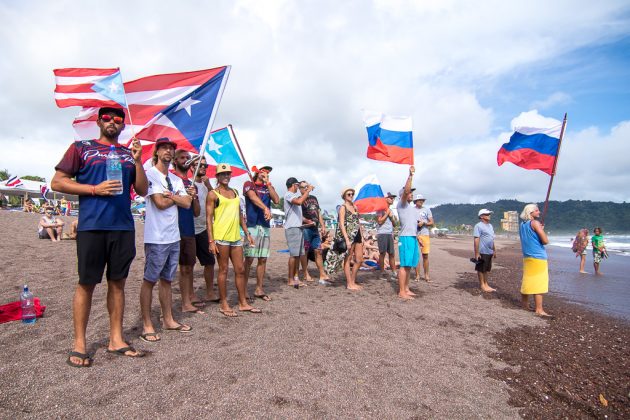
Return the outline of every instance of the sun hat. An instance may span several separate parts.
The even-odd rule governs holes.
[[[413,200],[414,202],[422,200],[423,201],[425,200],[424,196],[421,194],[415,194],[413,198]]]
[[[484,208],[478,211],[478,217],[488,214],[487,215],[493,214],[493,211],[492,211],[488,209]]]
[[[341,194],[341,198],[344,198],[345,194],[349,191],[352,191],[354,193],[356,192],[354,188],[348,187],[344,188],[343,187]]]

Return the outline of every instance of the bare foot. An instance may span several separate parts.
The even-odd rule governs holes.
[[[219,300],[215,293],[211,293],[213,294],[208,294],[205,296],[203,301],[206,302],[218,302]]]
[[[407,294],[411,296],[417,296],[417,294],[416,294],[409,289],[406,290],[406,294]]]
[[[489,287],[485,287],[481,288],[481,289],[483,293],[484,292],[488,293],[496,291],[496,289]]]
[[[425,276],[424,280],[428,283],[432,282],[431,281],[430,277],[429,276]]]
[[[588,272],[584,271],[579,271],[579,273],[584,274],[588,274]]]
[[[398,296],[399,299],[406,300],[411,300],[415,299],[415,297],[405,293],[406,294],[403,294],[399,293]]]
[[[553,316],[547,313],[543,310],[544,311],[537,311],[536,310],[535,315],[542,317],[548,318],[552,318]]]
[[[227,317],[237,317],[237,315],[234,311],[233,309],[228,307],[227,309],[221,308],[219,310],[220,313]]]
[[[361,286],[357,284],[348,284],[347,287],[348,290],[362,290],[362,286]]]

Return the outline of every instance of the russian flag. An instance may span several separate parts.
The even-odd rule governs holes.
[[[369,143],[367,153],[367,157],[371,159],[413,165],[414,158],[413,153],[412,121],[411,117],[394,116],[388,116],[378,112],[364,110],[363,114],[363,118],[367,130]]]
[[[379,182],[375,175],[369,175],[360,181],[355,188],[355,197],[354,202],[360,214],[370,213],[387,209],[388,205]]]
[[[509,162],[526,169],[538,169],[550,175],[552,175],[555,160],[558,154],[559,145],[562,128],[562,123],[555,126],[547,128],[517,127],[514,134],[510,138],[509,142],[502,145],[497,155],[497,162],[500,167],[505,162]]]

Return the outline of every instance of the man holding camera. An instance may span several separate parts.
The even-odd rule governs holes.
[[[303,229],[305,248],[307,246],[314,251],[316,265],[319,271],[319,284],[326,286],[330,284],[329,277],[324,270],[322,257],[321,238],[325,236],[326,230],[325,224],[322,217],[318,200],[314,195],[310,194],[302,204],[303,223],[305,226]],[[310,281],[307,269],[308,263],[307,251],[300,258],[304,273],[305,278]],[[309,185],[306,181],[301,181],[298,188],[301,193],[307,189],[314,190],[314,186]]]
[[[487,273],[491,272],[492,264],[492,259],[496,257],[496,251],[494,241],[495,236],[492,224],[490,222],[492,211],[484,208],[479,211],[478,215],[480,222],[475,225],[473,233],[474,239],[474,251],[475,257],[473,261],[479,278],[480,289],[484,292],[494,292],[496,289],[489,287],[487,280]]]

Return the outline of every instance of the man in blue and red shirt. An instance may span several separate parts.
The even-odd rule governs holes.
[[[86,346],[86,332],[95,285],[100,283],[104,272],[108,281],[107,305],[110,321],[110,333],[108,352],[131,357],[139,357],[145,354],[137,351],[124,340],[122,330],[125,296],[124,289],[130,266],[135,256],[135,229],[131,210],[130,189],[132,185],[139,195],[145,195],[149,185],[142,166],[141,155],[142,149],[139,141],[135,138],[131,150],[118,144],[118,138],[125,126],[124,122],[125,114],[122,109],[104,107],[99,110],[97,124],[100,130],[100,139],[73,143],[55,168],[56,172],[51,182],[52,189],[62,193],[78,195],[80,207],[76,241],[77,247],[79,283],[76,288],[73,300],[74,344],[66,363],[74,367],[90,367],[92,362]],[[106,168],[107,156],[112,145],[120,158],[122,171],[122,181],[107,180]]]

